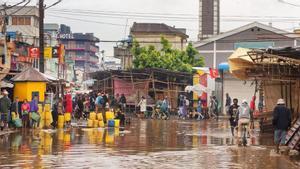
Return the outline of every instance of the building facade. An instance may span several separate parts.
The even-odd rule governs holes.
[[[130,30],[130,34],[127,40],[120,41],[123,42],[114,47],[114,57],[115,57],[121,60],[121,69],[128,69],[132,68],[133,57],[130,50],[131,44],[129,43],[132,43],[133,39],[139,42],[140,46],[145,47],[143,46],[148,46],[153,45],[156,49],[160,50],[162,48],[161,39],[163,37],[167,40],[169,41],[173,48],[181,50],[184,50],[187,44],[188,35],[186,35],[186,29],[181,28],[177,28],[169,26],[163,23],[138,23],[134,22],[134,23]]]
[[[131,28],[130,30],[130,34],[133,38],[139,42],[141,46],[147,46],[152,45],[156,47],[156,49],[161,49],[162,45],[160,44],[161,40],[161,37],[163,37],[169,41],[172,45],[173,48],[181,50],[184,50],[187,44],[188,35],[186,35],[186,29],[172,27],[162,23],[137,23],[135,22]]]
[[[220,33],[220,0],[199,0],[199,27],[198,40],[201,40],[209,38]]]
[[[99,70],[99,48],[96,44],[100,41],[99,39],[95,37],[93,33],[72,33],[70,27],[69,27],[65,25],[61,25],[60,30],[60,32],[58,36],[59,43],[63,44],[65,47],[65,59],[66,65],[73,66],[75,71],[80,69],[80,72],[84,72],[83,79],[77,79],[75,80],[81,81],[86,80],[88,79],[88,75],[90,72],[94,72]]]
[[[23,42],[34,46],[38,46],[39,44],[39,12],[37,7],[35,6],[24,6],[26,7],[21,6],[17,6],[6,10],[8,17],[7,33],[8,32],[17,32],[21,34],[23,38]]]

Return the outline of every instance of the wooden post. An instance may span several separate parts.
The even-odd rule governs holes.
[[[155,82],[154,76],[154,72],[152,71],[151,75],[152,81],[152,86],[154,93],[154,100],[156,101],[157,100],[156,95],[157,97],[156,93]]]

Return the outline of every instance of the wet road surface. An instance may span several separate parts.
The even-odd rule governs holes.
[[[140,120],[134,119],[131,124],[124,129],[100,129],[77,128],[54,131],[50,130],[32,131],[15,133],[4,136],[0,136],[0,168],[110,168],[184,168],[206,168],[211,169],[230,168],[237,169],[241,168],[288,169],[299,168],[298,160],[292,160],[285,156],[271,156],[270,151],[272,148],[272,135],[259,136],[259,131],[254,131],[253,137],[248,140],[250,146],[246,147],[237,147],[235,138],[231,137],[229,127],[227,121],[184,121],[172,120],[168,121],[154,120]]]

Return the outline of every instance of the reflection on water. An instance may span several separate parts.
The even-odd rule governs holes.
[[[270,157],[270,150],[272,143],[272,136],[259,136],[257,132],[252,133],[253,137],[248,140],[251,146],[245,148],[236,146],[236,140],[230,134],[228,123],[225,120],[218,123],[206,121],[200,122],[185,121],[135,120],[131,125],[121,129],[115,128],[102,129],[76,128],[71,129],[31,131],[16,133],[5,136],[0,136],[0,168],[6,167],[35,168],[58,168],[62,167],[67,168],[267,168],[297,168],[284,157]]]

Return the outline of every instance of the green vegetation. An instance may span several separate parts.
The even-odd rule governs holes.
[[[192,67],[199,67],[204,66],[204,61],[203,57],[198,56],[199,55],[198,51],[193,47],[190,42],[184,51],[176,49],[172,49],[172,45],[166,39],[162,37],[161,39],[162,49],[158,50],[152,45],[145,47],[141,47],[139,43],[134,39],[133,45],[131,51],[134,57],[133,63],[134,67],[139,69],[146,68],[161,68],[174,71],[187,72],[192,72]],[[198,59],[196,59],[197,55]]]

